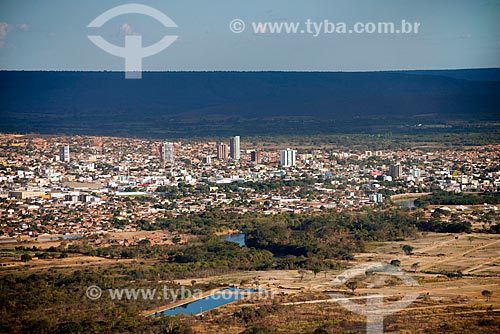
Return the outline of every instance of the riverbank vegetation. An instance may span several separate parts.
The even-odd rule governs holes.
[[[222,275],[236,271],[287,269],[316,273],[345,268],[356,252],[364,252],[366,242],[401,241],[415,236],[418,230],[439,230],[443,226],[438,217],[423,219],[418,211],[392,207],[378,207],[352,211],[325,210],[319,213],[301,214],[287,213],[268,215],[255,213],[241,214],[214,210],[203,213],[165,219],[153,228],[190,234],[191,238],[186,243],[154,244],[145,239],[134,245],[115,244],[97,245],[94,238],[61,242],[61,246],[44,249],[22,246],[2,251],[2,256],[19,264],[4,268],[0,277],[0,333],[190,333],[190,319],[172,318],[144,318],[143,312],[165,304],[165,300],[126,300],[114,301],[105,295],[97,300],[90,300],[86,295],[87,286],[97,285],[104,289],[118,289],[126,287],[160,289],[165,285],[173,289],[181,287],[173,280],[193,278],[190,288],[200,288],[203,292],[220,286],[213,283],[198,284],[194,278]],[[87,257],[100,258],[106,263],[80,267],[76,261],[73,266],[53,268],[49,265],[41,268],[31,264],[35,261],[51,261],[56,264],[63,260],[82,259]],[[238,230],[246,235],[246,248],[223,239],[217,234],[225,230]],[[453,226],[453,232],[469,232],[468,226]],[[443,232],[451,232],[447,224]]]
[[[482,205],[486,203],[492,205],[500,204],[500,193],[480,193],[476,194],[470,193],[459,193],[443,191],[436,191],[432,193],[432,194],[420,197],[415,200],[415,206],[420,207],[426,207],[430,205]]]

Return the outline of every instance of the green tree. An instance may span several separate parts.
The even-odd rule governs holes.
[[[403,245],[402,250],[403,248],[404,253],[407,255],[412,255],[413,251],[414,248],[412,246],[408,245]]]
[[[316,328],[314,332],[312,333],[317,334],[327,334],[329,333],[326,329],[322,328]]]
[[[351,281],[347,283],[346,282],[346,287],[350,289],[352,292],[353,294],[355,290],[358,286],[358,283],[355,281]]]
[[[298,272],[300,277],[301,282],[305,276],[305,270],[303,268],[299,268]]]
[[[486,297],[487,301],[489,301],[490,297],[491,299],[492,293],[490,290],[483,290],[481,293],[482,296]]]
[[[397,259],[392,260],[390,261],[390,265],[397,267],[399,267],[401,263],[401,261]]]
[[[21,261],[23,262],[27,262],[32,260],[32,256],[27,253],[23,254],[21,256]]]

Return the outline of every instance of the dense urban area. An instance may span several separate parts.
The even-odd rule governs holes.
[[[88,235],[110,231],[132,231],[151,228],[175,216],[215,210],[232,211],[240,213],[259,212],[266,214],[315,212],[327,209],[356,210],[362,207],[381,205],[404,194],[417,195],[439,191],[455,193],[494,193],[500,189],[500,146],[496,145],[443,150],[418,149],[395,151],[355,151],[344,148],[287,148],[270,150],[240,141],[240,137],[233,137],[227,142],[168,142],[123,138],[95,137],[48,137],[1,135],[0,173],[1,199],[0,213],[2,238],[25,238],[49,235]],[[485,209],[498,210],[490,201]],[[455,210],[467,210],[463,207]]]

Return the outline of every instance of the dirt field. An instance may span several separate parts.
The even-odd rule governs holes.
[[[196,279],[200,282],[208,281],[233,285],[258,286],[272,290],[274,300],[284,309],[280,309],[277,316],[267,316],[262,322],[285,332],[313,331],[317,324],[329,328],[361,332],[365,330],[365,318],[343,309],[331,297],[332,292],[338,293],[355,302],[364,303],[366,295],[379,294],[384,296],[385,303],[401,299],[403,295],[414,294],[419,296],[412,304],[396,314],[387,317],[384,332],[392,333],[498,333],[500,322],[500,235],[478,234],[463,235],[427,233],[414,240],[372,244],[368,253],[358,254],[352,266],[370,261],[386,263],[396,259],[401,261],[401,268],[405,270],[419,283],[415,286],[408,286],[404,284],[392,284],[373,287],[361,286],[354,293],[345,287],[336,288],[332,286],[332,282],[341,271],[332,271],[322,272],[314,276],[313,272],[307,272],[302,279],[297,270],[287,270],[256,272],[242,272],[216,277]],[[207,314],[203,323],[199,324],[197,328],[205,333],[226,333],[237,332],[245,328],[238,324],[227,324],[223,327],[214,325],[221,319],[241,310],[245,306],[263,307],[272,303],[271,298],[259,300],[245,300],[230,304],[217,310],[218,315]],[[461,271],[464,275],[460,278],[449,278],[441,272]],[[412,255],[405,255],[401,245],[409,245],[415,248]],[[339,314],[345,325],[330,324],[328,319],[339,319]],[[488,299],[480,293],[487,289],[493,293]],[[190,279],[178,281],[183,284],[190,284]],[[322,314],[322,317],[314,317],[313,314]],[[411,267],[415,262],[419,265]]]
[[[376,275],[357,287],[354,292],[344,286],[333,286],[332,282],[345,270],[335,270],[322,271],[315,276],[311,271],[306,271],[302,278],[298,270],[283,270],[239,272],[209,278],[192,278],[176,281],[189,287],[194,279],[197,283],[210,282],[226,285],[262,288],[269,292],[254,299],[245,299],[205,313],[202,321],[197,317],[188,318],[197,333],[240,333],[249,325],[233,315],[249,305],[254,309],[273,309],[260,314],[252,323],[275,329],[280,333],[311,333],[317,328],[325,328],[330,332],[364,332],[366,328],[366,318],[348,311],[331,298],[332,292],[353,302],[365,303],[366,295],[380,294],[384,296],[384,303],[390,304],[411,293],[419,296],[412,304],[395,314],[385,317],[384,333],[500,333],[500,235],[486,234],[447,234],[425,233],[412,240],[368,244],[366,253],[356,254],[354,262],[346,264],[347,269],[368,262],[380,262],[387,263],[393,260],[400,260],[400,267],[419,283],[413,286],[402,284],[395,278],[385,280]],[[42,260],[35,259],[27,263],[20,262],[18,258],[1,257],[1,274],[19,270],[42,271],[57,267],[62,270],[69,270],[76,267],[90,268],[132,263],[137,260],[115,259],[71,255],[67,258]],[[413,246],[413,255],[405,255],[402,249],[403,244]],[[462,272],[463,277],[449,277],[445,274]],[[492,291],[491,297],[482,296],[484,290]]]
[[[98,267],[104,268],[111,265],[132,263],[137,261],[133,259],[112,259],[89,256],[74,256],[72,255],[66,258],[44,259],[34,259],[28,262],[20,262],[18,257],[14,258],[4,257],[0,257],[0,263],[1,267],[0,271],[0,275],[6,274],[20,270],[29,270],[33,272],[42,272],[49,269],[66,270],[71,270],[79,268],[88,268],[90,269]]]

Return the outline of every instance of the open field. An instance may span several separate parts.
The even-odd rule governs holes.
[[[332,286],[332,280],[343,270],[322,272],[315,275],[308,271],[302,279],[297,270],[242,272],[196,280],[231,285],[258,286],[272,290],[274,294],[274,303],[270,300],[243,300],[207,313],[203,321],[199,321],[195,328],[205,333],[231,333],[243,330],[244,326],[235,322],[227,322],[223,320],[232,314],[240,312],[246,306],[268,309],[275,304],[275,309],[256,322],[284,333],[312,332],[316,328],[325,328],[329,330],[363,332],[365,319],[344,309],[331,299],[330,293],[340,293],[357,302],[364,302],[365,295],[382,294],[389,303],[409,293],[420,295],[410,306],[394,315],[388,316],[385,322],[385,333],[498,333],[500,321],[500,235],[479,234],[461,235],[427,233],[414,240],[372,244],[368,253],[358,254],[349,267],[369,261],[386,262],[396,259],[401,260],[401,268],[406,270],[418,282],[417,286],[408,286],[390,281],[387,286],[369,287],[361,286],[353,293],[344,286],[339,289]],[[450,278],[437,272],[461,271],[464,277]],[[405,255],[401,248],[402,244],[414,247],[413,255]],[[485,290],[492,291],[492,296],[487,300],[481,293]],[[188,284],[190,280],[179,280],[180,284]],[[418,267],[411,267],[413,263],[418,263]]]
[[[384,303],[390,304],[409,294],[415,294],[419,297],[410,305],[399,312],[385,317],[385,333],[498,333],[500,324],[500,235],[486,234],[450,234],[422,233],[415,239],[397,242],[368,243],[365,253],[356,254],[354,261],[342,263],[342,269],[321,271],[315,275],[309,270],[302,275],[296,270],[244,271],[209,277],[191,277],[173,282],[184,286],[201,285],[216,287],[228,286],[259,287],[271,292],[260,298],[244,299],[204,313],[204,316],[181,317],[182,321],[190,324],[196,333],[242,333],[250,324],[277,333],[311,333],[320,327],[330,333],[363,333],[366,327],[366,317],[349,312],[332,299],[332,294],[342,295],[354,303],[364,303],[367,295],[380,294],[384,296]],[[147,268],[152,264],[151,260],[113,259],[70,254],[68,258],[38,259],[25,263],[16,258],[9,257],[10,251],[2,251],[0,258],[1,267],[0,275],[19,272],[26,273],[41,273],[49,271],[66,272],[76,269],[102,269],[125,265]],[[403,284],[393,277],[388,279],[379,274],[364,278],[353,292],[345,286],[333,286],[332,281],[345,270],[359,264],[370,262],[388,262],[399,259],[401,268],[417,281],[419,285],[411,286]],[[140,314],[144,315],[186,302],[179,301],[173,304],[157,305]],[[403,244],[413,246],[413,255],[405,255],[402,249]],[[445,274],[459,272],[463,275],[451,278]],[[484,290],[492,291],[491,297],[482,296]],[[205,295],[215,290],[206,290]]]
[[[496,276],[500,275],[500,236],[491,234],[481,234],[477,233],[465,234],[444,234],[428,233],[417,239],[403,242],[397,242],[385,243],[368,253],[359,254],[356,258],[359,261],[367,261],[369,260],[385,262],[395,259],[401,260],[401,267],[406,270],[411,271],[411,264],[418,263],[417,271],[461,271],[465,274],[470,274],[476,276]],[[405,255],[400,247],[407,244],[415,248],[412,255]]]

